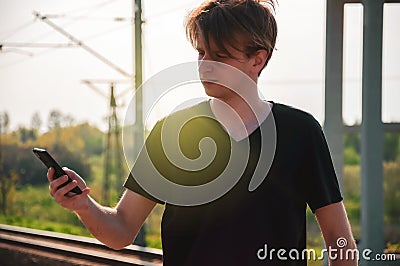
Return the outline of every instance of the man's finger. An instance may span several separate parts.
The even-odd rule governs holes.
[[[49,182],[52,182],[54,179],[54,172],[55,172],[53,167],[50,167],[47,172],[47,178]]]
[[[61,198],[64,198],[68,192],[72,190],[73,188],[77,186],[77,183],[74,179],[73,181],[69,183],[63,187],[59,188],[54,195],[54,198],[57,200],[61,200]]]
[[[54,198],[54,196],[57,192],[60,186],[64,184],[64,183],[68,181],[68,177],[65,175],[53,180],[50,184],[50,193]]]

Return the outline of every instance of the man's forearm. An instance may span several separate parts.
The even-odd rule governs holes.
[[[137,232],[131,232],[133,228],[128,228],[124,222],[123,217],[118,213],[117,209],[102,206],[90,197],[87,197],[87,207],[75,212],[86,227],[92,234],[96,238],[103,243],[111,248],[116,249],[120,249],[132,243],[134,237]]]
[[[332,266],[354,266],[358,265],[357,248],[355,242],[351,238],[351,240],[347,242],[346,246],[341,248],[337,246],[337,243],[332,243],[332,247],[336,249],[336,256],[332,256],[336,259],[329,258],[329,265]]]

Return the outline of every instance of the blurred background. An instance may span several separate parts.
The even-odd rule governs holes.
[[[101,202],[112,205],[116,203],[122,190],[121,186],[128,172],[125,166],[121,172],[119,163],[108,163],[107,156],[107,142],[113,135],[108,132],[111,117],[123,121],[128,103],[133,94],[132,83],[128,77],[134,72],[132,2],[124,0],[88,0],[84,1],[50,0],[0,0],[0,7],[0,170],[1,206],[0,223],[88,236],[90,235],[74,215],[55,204],[49,195],[45,169],[33,156],[31,148],[36,146],[48,148],[59,162],[79,172],[92,189],[92,196]],[[304,0],[300,1],[280,1],[277,9],[278,41],[272,59],[260,77],[260,90],[266,99],[291,105],[312,113],[322,125],[324,121],[325,16],[325,1]],[[143,0],[143,81],[147,80],[160,71],[177,64],[197,60],[197,54],[186,39],[184,28],[184,19],[187,13],[203,1],[181,1]],[[343,118],[346,125],[360,124],[361,118],[362,26],[362,6],[358,4],[345,5],[344,45]],[[400,46],[400,4],[385,4],[383,35],[383,77],[382,122],[400,122],[400,54],[397,50]],[[384,151],[384,223],[386,248],[400,251],[400,133],[385,133],[383,139]],[[345,137],[344,158],[344,199],[355,237],[360,238],[360,133],[347,133]],[[183,100],[205,95],[200,86],[178,91],[155,109],[155,117],[146,124],[146,130]],[[161,248],[160,231],[161,207],[157,207],[146,222],[146,246]],[[322,238],[312,213],[308,210],[308,247],[322,248]],[[105,176],[109,177],[107,195],[104,194]],[[42,20],[40,16],[45,16],[52,26]],[[144,94],[144,106],[150,106]]]

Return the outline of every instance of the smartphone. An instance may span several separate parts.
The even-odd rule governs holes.
[[[54,179],[58,178],[64,175],[68,176],[68,181],[63,184],[59,186],[59,188],[64,186],[73,181],[72,180],[61,167],[54,159],[45,149],[37,148],[33,148],[33,150],[32,150],[37,157],[42,161],[44,165],[48,168],[52,167],[55,171],[54,175]],[[71,192],[76,194],[80,194],[82,193],[81,189],[77,186],[70,191]]]

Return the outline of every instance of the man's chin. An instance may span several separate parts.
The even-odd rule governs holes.
[[[222,86],[219,85],[215,83],[211,82],[202,82],[205,92],[208,96],[213,97],[218,97],[221,93],[223,89]]]

